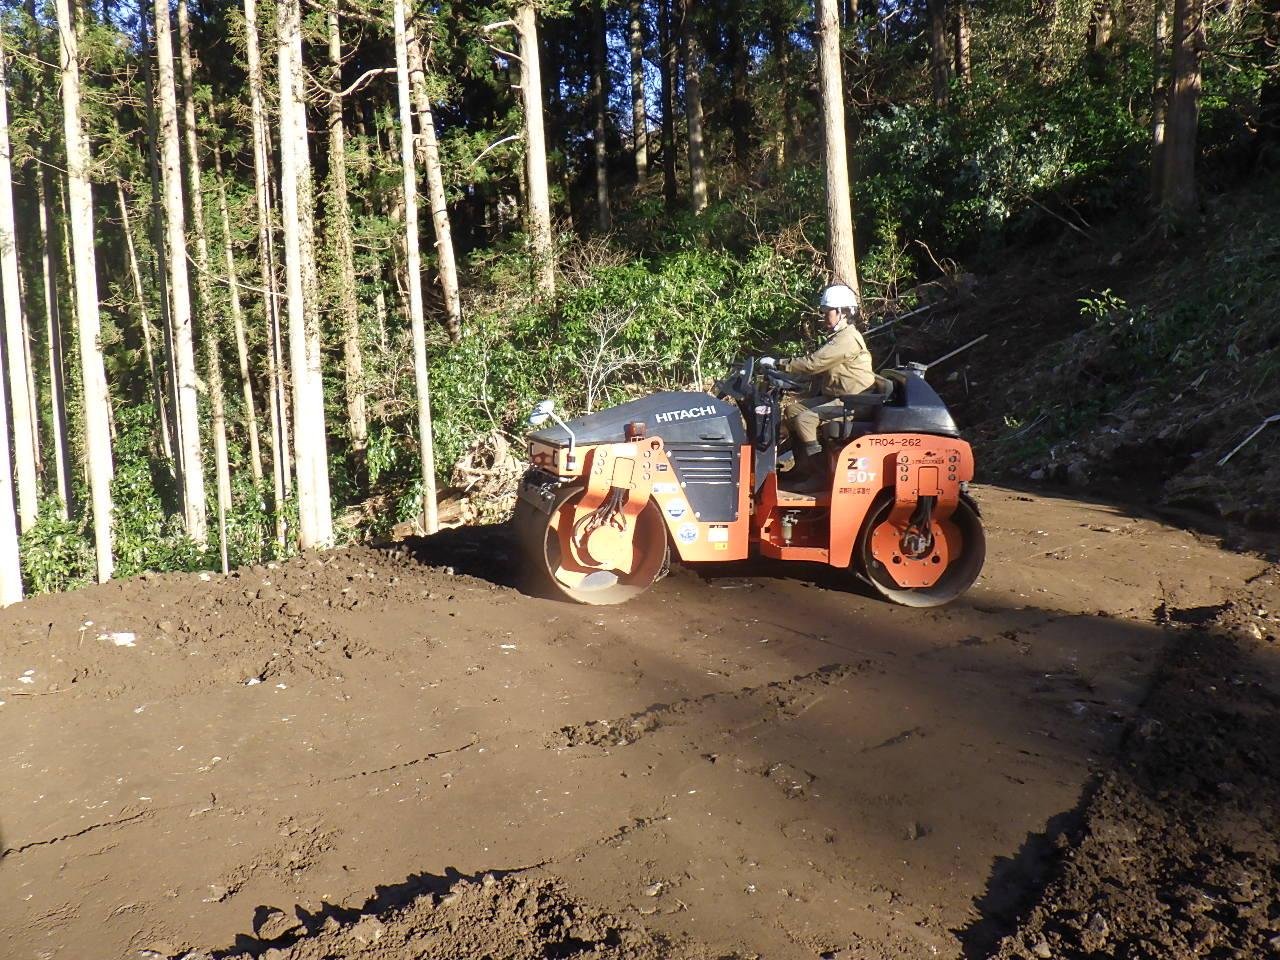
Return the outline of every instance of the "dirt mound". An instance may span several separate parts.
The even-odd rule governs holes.
[[[1077,846],[1064,834],[1059,872],[1018,933],[1005,939],[997,954],[1002,960],[1077,956],[1174,960],[1197,957],[1280,957],[1280,839],[1274,830],[1280,814],[1280,674],[1273,642],[1255,640],[1257,622],[1273,623],[1264,590],[1256,590],[1225,605],[1212,624],[1187,631],[1174,643],[1128,740],[1118,769],[1105,777],[1084,810]],[[1258,581],[1276,600],[1275,576]]]
[[[486,875],[479,881],[460,880],[442,896],[423,894],[404,907],[381,915],[368,914],[343,922],[331,915],[309,933],[280,911],[262,911],[255,926],[260,939],[250,951],[230,955],[227,960],[326,960],[337,957],[357,957],[375,960],[472,960],[483,957],[499,957],[514,960],[587,957],[620,960],[658,960],[705,957],[705,952],[686,943],[679,943],[572,899],[557,879]],[[185,954],[186,960],[196,960],[209,954]]]
[[[358,547],[240,569],[228,575],[146,574],[135,584],[115,583],[88,594],[38,597],[19,607],[16,634],[42,638],[37,648],[0,647],[0,673],[30,671],[30,693],[113,697],[134,691],[153,700],[172,697],[212,685],[286,683],[303,676],[342,681],[360,661],[385,659],[385,653],[363,629],[370,609],[413,603],[433,613],[461,593],[499,589],[443,566],[426,567],[411,557],[408,548],[389,550]]]

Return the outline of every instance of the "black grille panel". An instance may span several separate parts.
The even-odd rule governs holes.
[[[698,520],[704,522],[731,522],[737,519],[739,462],[740,448],[730,444],[670,444],[665,448],[684,493]]]

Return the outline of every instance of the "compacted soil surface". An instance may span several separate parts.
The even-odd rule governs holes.
[[[1280,862],[1275,831],[1280,770],[1280,577],[1266,562],[1120,507],[982,488],[990,554],[982,582],[954,604],[933,612],[891,607],[832,570],[762,563],[675,571],[644,597],[623,607],[583,608],[527,596],[514,587],[515,549],[504,528],[463,529],[395,547],[339,550],[225,575],[161,575],[34,599],[0,613],[0,958],[561,958],[1280,957]]]

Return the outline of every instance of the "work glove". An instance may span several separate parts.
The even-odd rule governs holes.
[[[769,369],[776,369],[778,366],[778,360],[775,358],[770,356],[760,357],[759,364],[762,368]]]

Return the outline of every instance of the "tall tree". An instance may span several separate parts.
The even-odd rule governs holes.
[[[592,21],[592,95],[594,110],[594,148],[597,214],[597,221],[600,231],[607,232],[612,228],[608,181],[607,132],[609,89],[606,22],[602,0],[593,0],[591,5]]]
[[[953,24],[954,34],[954,65],[955,75],[962,85],[966,87],[970,86],[972,74],[970,49],[971,45],[971,36],[969,0],[955,0]]]
[[[203,181],[196,117],[194,82],[194,65],[190,37],[190,19],[187,0],[177,0],[177,13],[180,81],[182,94],[182,135],[186,148],[186,192],[192,215],[192,232],[195,239],[197,275],[197,299],[201,323],[212,325],[211,275],[208,237],[204,212]]]
[[[749,56],[746,33],[747,23],[743,0],[730,0],[726,28],[728,32],[731,81],[730,122],[733,130],[734,160],[741,171],[747,169],[750,161],[751,133],[753,126],[752,105],[748,90]]]
[[[648,124],[646,103],[644,67],[644,29],[642,0],[628,0],[628,46],[629,52],[633,153],[637,183],[644,181],[648,173]]]
[[[9,413],[6,393],[0,383],[0,608],[21,601],[23,593],[19,553],[18,526],[13,495],[13,475],[8,427]],[[16,294],[16,245],[14,236],[7,109],[7,78],[4,61],[5,51],[4,36],[0,32],[0,194],[0,243],[4,247],[0,254],[3,259],[3,274],[0,279],[4,286],[4,324],[7,331],[16,318],[17,310],[10,302],[12,293]],[[12,353],[12,337],[5,336],[4,348]],[[9,262],[11,250],[14,261],[11,269]]]
[[[1153,203],[1159,203],[1163,187],[1163,167],[1168,101],[1169,59],[1168,55],[1169,29],[1169,0],[1154,0],[1153,19],[1151,114],[1152,138],[1151,165],[1151,195]]]
[[[348,434],[355,457],[363,463],[367,445],[368,431],[353,243],[348,183],[342,91],[342,68],[343,60],[339,0],[331,0],[326,14],[329,65],[328,132],[331,234],[334,242],[337,265],[338,296],[343,336],[344,379]]]
[[[73,505],[67,425],[65,376],[63,359],[60,293],[57,282],[58,240],[59,231],[55,219],[52,197],[54,184],[49,166],[41,162],[41,168],[34,176],[41,233],[41,264],[45,305],[47,361],[49,376],[49,403],[55,459],[55,474],[58,514],[67,520]]]
[[[56,508],[60,518],[68,519],[72,502],[66,422],[65,379],[62,360],[60,294],[56,279],[59,254],[57,247],[58,228],[54,221],[53,205],[55,165],[50,162],[50,147],[47,136],[34,145],[28,176],[35,189],[36,207],[34,222],[40,259],[41,287],[44,309],[46,356],[49,380],[48,405],[52,430]],[[34,114],[42,113],[47,93],[58,88],[52,66],[57,57],[50,53],[35,0],[24,0],[30,29],[28,44],[41,61],[37,82],[32,83],[31,109]],[[39,410],[35,418],[37,437],[39,432]]]
[[[1166,137],[1162,160],[1162,205],[1171,214],[1182,218],[1193,214],[1197,203],[1195,175],[1201,87],[1202,83],[1201,58],[1205,43],[1204,22],[1205,0],[1174,0],[1173,67],[1172,82],[1170,88]]]
[[[206,356],[206,368],[215,456],[217,528],[219,550],[222,573],[228,573],[229,567],[227,532],[227,517],[232,500],[221,367],[216,337],[209,333],[203,339]]]
[[[678,48],[674,6],[677,0],[658,0],[660,93],[662,106],[661,133],[664,199],[668,210],[674,209],[678,201],[679,193],[677,178],[675,104],[676,96],[675,91],[678,68]]]
[[[260,483],[264,476],[258,431],[259,430],[240,290],[240,284],[236,268],[224,175],[220,151],[215,149],[213,153],[219,214],[222,226],[222,237],[230,307],[246,421],[245,427],[250,449],[250,464],[255,485]]]
[[[150,228],[152,252],[151,272],[158,294],[162,333],[164,340],[164,399],[167,410],[165,417],[170,427],[170,436],[165,447],[167,465],[172,469],[179,491],[183,487],[180,450],[177,441],[179,415],[177,366],[167,267],[168,260],[165,222],[161,186],[160,127],[151,62],[155,51],[150,39],[147,16],[139,12],[139,45],[142,49],[141,64],[144,85],[147,119],[145,146],[147,154],[150,189]]]
[[[937,107],[945,106],[948,100],[950,76],[949,71],[949,56],[947,47],[946,0],[928,0],[927,4],[929,23],[931,80],[933,101]]]
[[[535,7],[531,2],[522,2],[516,13],[516,29],[518,34],[521,71],[521,92],[524,109],[526,149],[526,181],[528,212],[528,227],[532,243],[536,288],[542,296],[554,296],[556,282],[547,170],[538,36]]]
[[[299,517],[299,545],[304,549],[331,545],[333,537],[322,377],[322,364],[314,255],[314,206],[303,82],[300,0],[281,0],[277,8],[281,204],[294,416],[294,439]]]
[[[191,50],[189,13],[186,0],[177,0],[181,80],[183,95],[183,133],[187,148],[188,191],[196,242],[197,286],[203,329],[206,385],[209,396],[215,453],[216,502],[219,549],[223,573],[228,571],[227,517],[231,504],[231,490],[219,342],[220,332],[213,308],[210,258],[203,199],[203,183],[195,112],[194,63]]]
[[[836,0],[817,0],[818,64],[823,116],[825,155],[830,270],[833,281],[843,283],[858,291],[852,208],[848,170],[840,58],[839,24]]]
[[[113,572],[111,483],[113,467],[110,439],[110,405],[101,346],[89,148],[80,117],[80,79],[77,29],[68,0],[55,0],[55,11],[60,43],[59,62],[63,107],[68,189],[68,206],[83,390],[85,448],[92,506],[97,576],[100,583],[109,580]]]
[[[182,126],[187,158],[188,192],[196,250],[198,304],[205,350],[205,374],[211,409],[214,438],[219,547],[225,573],[227,552],[225,519],[230,505],[230,482],[226,443],[225,412],[222,393],[222,378],[219,359],[220,319],[214,309],[212,293],[212,272],[203,194],[204,185],[197,128],[194,65],[190,33],[190,16],[186,0],[178,0],[177,9],[183,113]]]
[[[139,311],[140,326],[143,337],[144,356],[148,371],[148,377],[152,390],[153,404],[159,415],[162,446],[166,451],[170,449],[170,437],[164,395],[163,378],[156,364],[151,325],[148,314],[146,295],[133,237],[128,205],[121,181],[116,180],[117,198],[121,215],[121,231],[125,237],[126,253]]]
[[[703,110],[700,74],[701,45],[698,40],[694,12],[694,0],[681,0],[680,45],[684,76],[684,88],[691,204],[694,213],[699,214],[707,207],[707,188],[703,123]]]
[[[283,545],[286,536],[283,505],[292,488],[291,449],[285,383],[285,357],[282,341],[272,214],[271,178],[269,168],[270,146],[266,121],[265,92],[258,33],[256,0],[243,0],[246,42],[246,61],[250,103],[259,266],[267,330],[268,410],[271,426],[274,499],[277,542]]]
[[[18,494],[19,523],[24,532],[35,524],[38,507],[36,407],[29,365],[29,351],[25,317],[20,296],[17,235],[15,225],[8,111],[8,88],[5,64],[7,39],[0,29],[0,287],[3,291],[0,316],[4,331],[4,352],[7,363],[8,381],[12,401],[9,406],[13,433],[13,454]],[[8,428],[0,419],[0,430]]]
[[[791,43],[789,26],[783,11],[773,4],[767,14],[768,28],[775,65],[777,83],[781,97],[781,112],[780,125],[776,137],[776,163],[779,168],[784,167],[795,139],[795,115],[793,87],[791,77]]]
[[[0,384],[0,608],[21,601],[23,594],[19,550],[18,526],[13,495],[13,475],[8,427],[9,413],[5,390]],[[16,312],[9,302],[11,290],[16,292],[16,247],[13,232],[13,221],[7,107],[7,78],[4,61],[5,53],[4,37],[0,32],[0,168],[0,222],[0,231],[5,231],[0,241],[5,247],[0,253],[4,260],[2,281],[5,295],[4,316],[6,332]],[[8,264],[9,250],[13,250],[14,262],[12,275]],[[11,338],[5,337],[5,349],[12,351]]]
[[[400,130],[400,150],[403,176],[406,270],[410,309],[422,474],[424,530],[429,534],[436,532],[438,525],[429,378],[426,353],[424,308],[421,278],[415,151],[413,141],[413,111],[410,88],[406,23],[404,0],[393,0],[396,69]]]
[[[439,277],[446,314],[446,328],[451,340],[457,342],[461,337],[461,302],[456,261],[433,110],[427,87],[425,62],[417,30],[410,29],[407,45],[412,87],[419,121],[419,135],[417,139],[417,156],[426,173],[430,208],[435,238]]]
[[[19,602],[23,597],[19,551],[19,541],[12,486],[13,475],[11,466],[8,429],[0,429],[0,608]],[[0,423],[6,423],[8,415],[6,393],[0,388]]]
[[[168,279],[173,347],[177,373],[178,413],[176,427],[182,482],[182,505],[186,532],[193,541],[202,545],[207,541],[203,461],[199,430],[198,383],[194,352],[193,318],[187,257],[185,211],[183,202],[181,144],[177,113],[175,66],[168,0],[155,0],[157,67],[161,169],[168,255]]]

